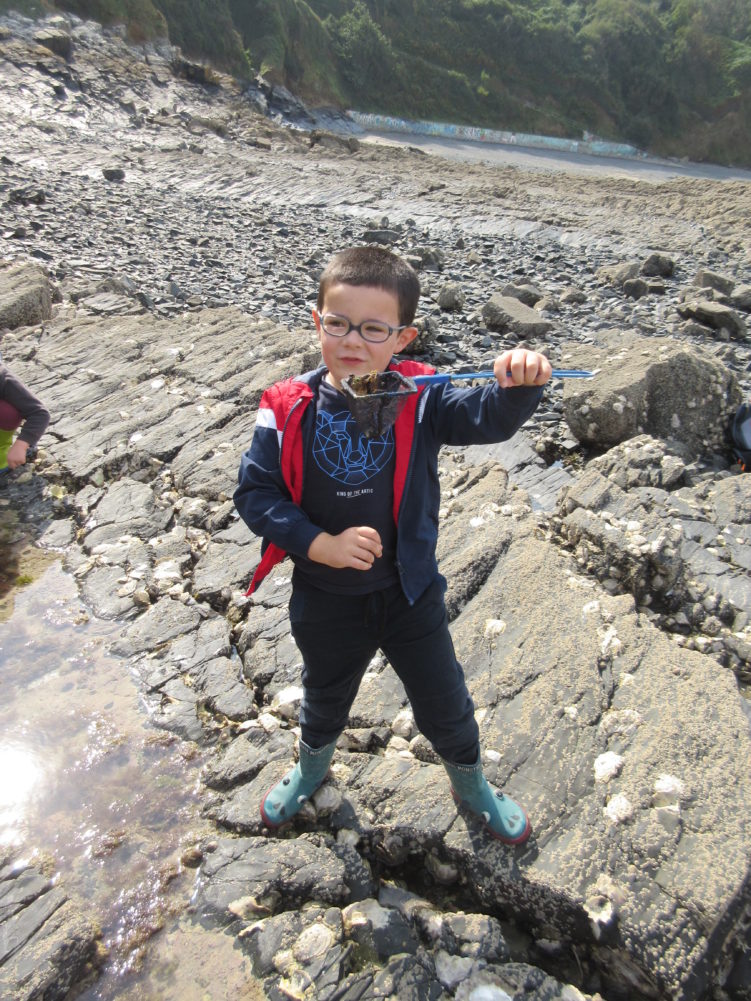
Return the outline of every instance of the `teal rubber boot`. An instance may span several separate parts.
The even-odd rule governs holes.
[[[327,774],[336,745],[335,741],[318,749],[311,748],[300,739],[299,744],[299,759],[295,767],[267,792],[261,803],[260,810],[262,819],[265,825],[271,828],[275,828],[288,821],[298,813],[304,803],[321,785]]]
[[[531,831],[531,826],[525,810],[510,797],[489,785],[483,773],[479,754],[475,765],[452,764],[444,760],[443,763],[451,782],[452,794],[456,802],[464,807],[481,819],[486,828],[493,837],[509,845],[519,845],[526,841]]]
[[[12,431],[8,431],[0,430],[0,475],[8,471],[7,460],[7,455],[14,439]]]

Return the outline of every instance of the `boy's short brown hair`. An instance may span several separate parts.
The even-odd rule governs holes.
[[[385,248],[370,246],[359,246],[346,249],[334,255],[327,264],[320,278],[317,305],[318,311],[322,309],[328,287],[338,284],[373,287],[388,290],[396,295],[399,305],[399,323],[405,326],[411,325],[416,312],[420,293],[419,280],[415,271],[405,260]]]

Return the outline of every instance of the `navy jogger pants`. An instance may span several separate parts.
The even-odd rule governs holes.
[[[450,636],[444,600],[445,580],[439,576],[413,606],[409,604],[399,584],[366,595],[335,594],[294,584],[289,609],[291,631],[303,658],[302,684],[304,693],[299,716],[303,741],[314,749],[335,741],[345,727],[363,675],[376,652],[381,649],[403,683],[413,711],[416,724],[441,757],[453,763],[475,763],[479,750],[479,732],[474,716],[474,707]]]

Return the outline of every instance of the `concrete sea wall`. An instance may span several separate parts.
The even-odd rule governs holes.
[[[582,140],[489,129],[467,125],[422,121],[411,121],[384,115],[372,114],[348,110],[346,115],[363,129],[436,136],[445,138],[497,144],[511,145],[593,155],[638,158],[647,156],[644,152],[628,144],[610,142],[585,135]]]

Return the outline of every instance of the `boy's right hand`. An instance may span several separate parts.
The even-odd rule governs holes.
[[[351,568],[361,570],[369,570],[376,559],[382,555],[382,545],[378,532],[369,526],[348,528],[337,536],[322,531],[310,545],[307,555],[310,560],[335,568]]]

